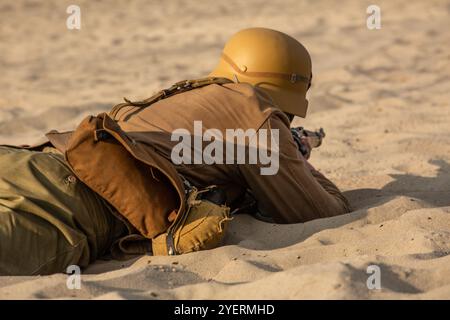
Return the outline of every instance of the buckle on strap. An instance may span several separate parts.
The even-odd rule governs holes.
[[[292,74],[291,74],[290,78],[290,82],[292,83],[296,83],[299,79],[298,75],[294,73]]]
[[[98,129],[94,131],[94,140],[95,142],[102,141],[106,140],[111,137],[111,134],[109,133],[104,129]]]

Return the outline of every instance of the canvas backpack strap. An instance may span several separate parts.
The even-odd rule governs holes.
[[[187,91],[205,86],[212,84],[217,84],[221,85],[233,82],[230,80],[225,78],[209,77],[193,80],[184,80],[176,83],[169,88],[162,90],[158,92],[152,96],[144,100],[131,102],[128,98],[124,98],[125,102],[115,105],[111,110],[108,115],[115,119],[118,113],[121,109],[125,107],[132,106],[140,108],[145,108],[162,99],[164,99],[173,95]]]

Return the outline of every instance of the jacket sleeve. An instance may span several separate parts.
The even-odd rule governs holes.
[[[322,174],[310,166],[298,150],[290,131],[289,125],[281,115],[273,114],[267,123],[269,128],[279,130],[279,169],[274,175],[261,175],[261,165],[241,164],[239,170],[248,187],[253,193],[258,203],[258,209],[265,214],[272,216],[276,223],[295,223],[304,222],[314,219],[334,216],[346,213],[350,211],[349,203],[336,186]]]

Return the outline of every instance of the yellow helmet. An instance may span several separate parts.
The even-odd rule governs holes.
[[[302,117],[306,116],[308,104],[306,93],[310,86],[312,74],[311,69],[311,58],[305,47],[295,39],[281,32],[264,28],[248,28],[240,31],[231,37],[224,47],[220,61],[210,75],[214,77],[223,77],[240,82],[249,83],[262,89],[272,98],[275,105],[284,112]]]

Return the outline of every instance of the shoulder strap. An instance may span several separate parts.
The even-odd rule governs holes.
[[[210,77],[193,80],[184,80],[176,83],[169,88],[160,91],[155,94],[149,98],[144,100],[138,101],[133,102],[126,98],[124,98],[125,103],[121,103],[114,106],[108,114],[114,119],[120,110],[124,107],[129,106],[133,106],[141,108],[145,108],[158,101],[176,94],[212,84],[217,84],[221,85],[232,82],[231,80],[224,78]]]

